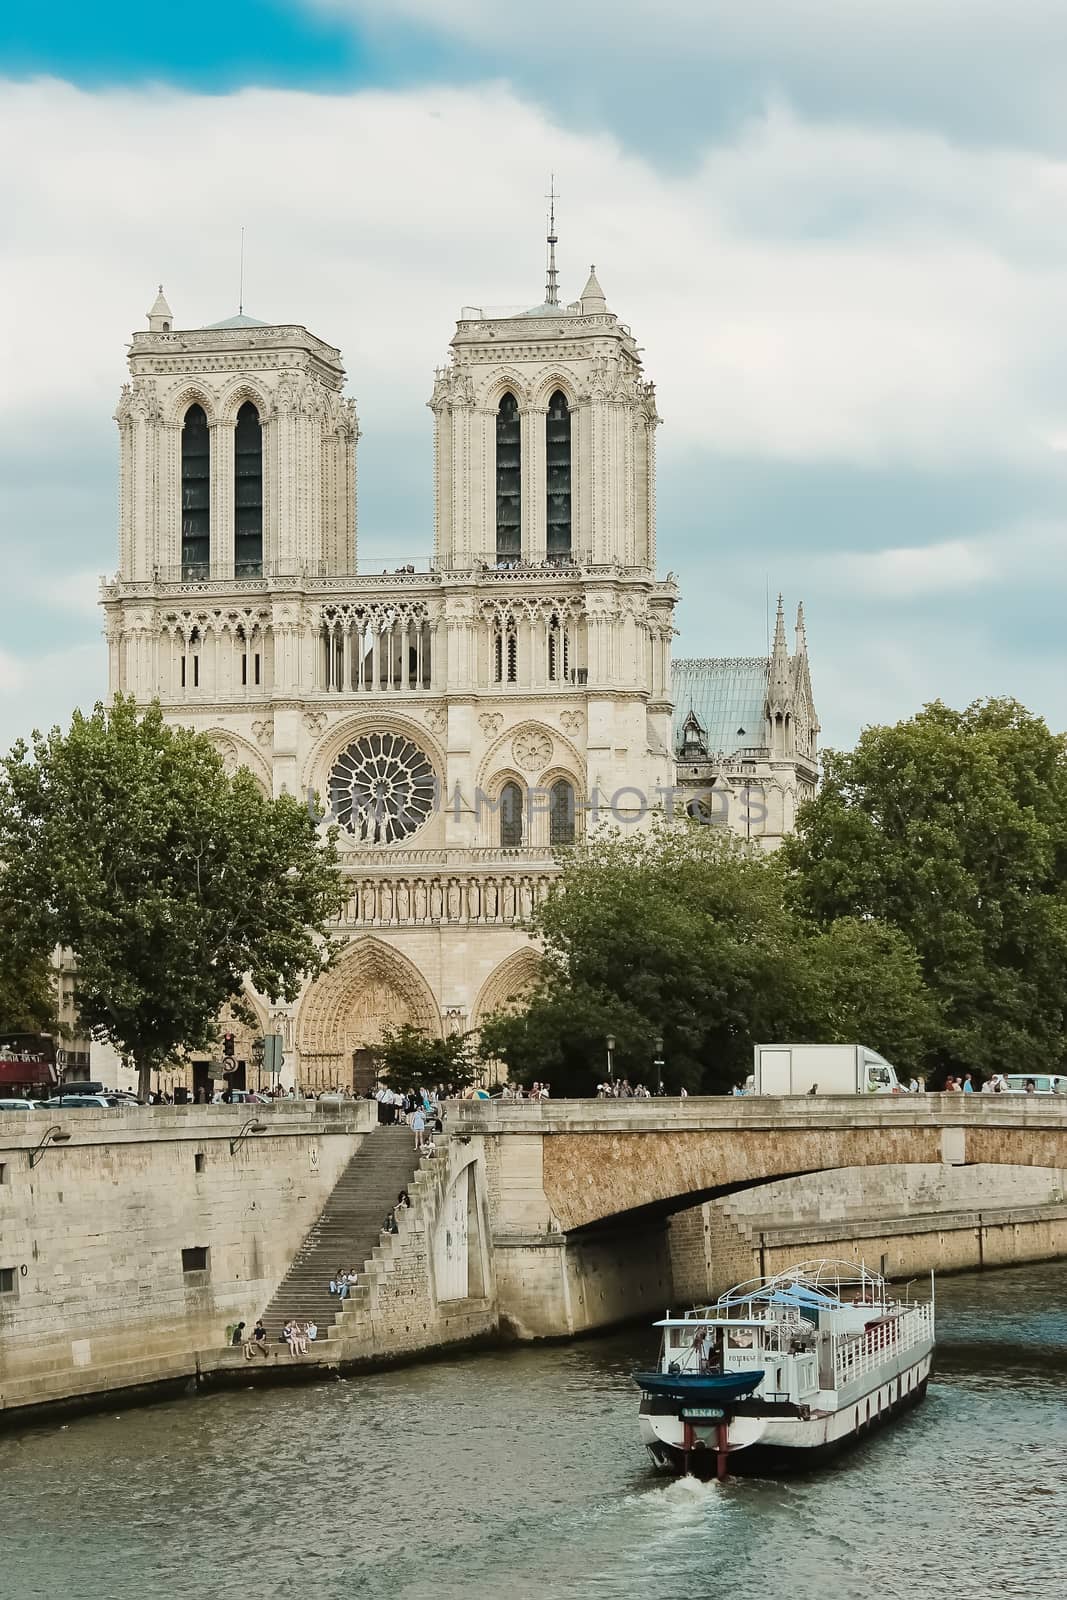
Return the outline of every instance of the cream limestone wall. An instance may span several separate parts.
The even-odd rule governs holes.
[[[750,1277],[781,1270],[813,1255],[857,1259],[900,1278],[912,1272],[947,1271],[1050,1258],[1067,1253],[1067,1176],[1062,1169],[1021,1166],[893,1165],[818,1173],[760,1186],[674,1214],[670,1222],[670,1252],[675,1294],[680,1305],[698,1303]]]
[[[120,395],[120,553],[118,573],[103,587],[112,692],[159,699],[169,716],[209,734],[228,768],[247,767],[267,792],[323,802],[338,819],[350,896],[336,930],[351,941],[347,959],[290,1007],[257,1000],[259,1031],[281,1031],[287,1045],[284,1080],[319,1088],[352,1081],[353,1059],[390,1024],[410,1021],[434,1031],[465,1031],[530,988],[538,963],[525,925],[559,871],[554,846],[570,837],[548,815],[553,785],[569,786],[576,835],[599,822],[640,825],[675,781],[670,746],[670,642],[677,586],[655,574],[655,399],[631,332],[609,309],[593,274],[580,302],[524,317],[464,313],[433,391],[435,512],[434,558],[428,570],[359,571],[356,543],[356,417],[338,351],[298,325],[263,326],[241,318],[210,328],[181,330],[162,294],[130,348],[130,380]],[[258,409],[263,447],[263,560],[260,574],[235,575],[236,416],[249,401]],[[210,558],[204,570],[182,569],[182,432],[190,405],[202,406],[209,425]],[[509,389],[522,409],[522,560],[496,562],[496,406]],[[556,390],[571,406],[572,530],[570,559],[547,560],[546,412]],[[510,782],[525,796],[519,832],[504,826],[501,796]]]
[[[284,1081],[319,1089],[353,1082],[354,1061],[389,1026],[408,1021],[435,1032],[475,1030],[491,1009],[521,1000],[538,971],[527,923],[558,873],[557,847],[599,826],[639,826],[716,778],[720,792],[753,779],[769,808],[756,830],[771,847],[791,825],[799,788],[794,729],[803,725],[811,786],[816,726],[799,620],[797,659],[788,662],[781,621],[769,670],[766,745],[758,760],[679,767],[673,755],[671,646],[678,586],[657,573],[655,436],[660,418],[634,333],[609,306],[595,271],[578,299],[504,311],[464,307],[432,392],[434,528],[407,540],[433,558],[372,571],[358,561],[356,507],[358,422],[339,351],[298,324],[265,325],[243,316],[208,328],[182,329],[161,292],[133,345],[116,415],[120,441],[119,569],[103,587],[111,693],[160,700],[168,716],[210,736],[229,771],[244,766],[268,793],[323,807],[339,824],[349,898],[335,930],[350,943],[345,962],[289,1006],[253,996],[259,1030],[285,1038]],[[236,455],[236,417],[254,405],[262,444],[262,559],[257,572],[237,564],[237,503],[249,486]],[[182,479],[183,431],[192,405],[207,416],[208,559],[183,565],[183,527],[196,510]],[[519,554],[498,551],[497,414],[505,395],[519,408]],[[562,393],[570,427],[570,550],[549,552],[549,409]],[[501,806],[512,784],[523,797],[521,820],[506,825]],[[733,805],[728,825],[752,833],[749,808]]]
[[[366,1102],[327,1108],[298,1104],[255,1109],[265,1132],[248,1135],[231,1155],[230,1144],[251,1119],[244,1107],[145,1108],[119,1112],[72,1109],[46,1113],[0,1113],[0,1267],[11,1272],[13,1288],[0,1296],[0,1410],[196,1374],[197,1351],[221,1348],[227,1323],[244,1320],[250,1328],[276,1288],[336,1180],[375,1121],[376,1107]],[[51,1144],[31,1169],[30,1156],[48,1129],[59,1126],[70,1142]],[[207,1248],[206,1270],[183,1271],[182,1250]]]

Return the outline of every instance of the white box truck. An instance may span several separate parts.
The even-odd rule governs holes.
[[[894,1067],[876,1052],[860,1044],[756,1044],[754,1050],[753,1093],[763,1095],[889,1094],[902,1092]]]

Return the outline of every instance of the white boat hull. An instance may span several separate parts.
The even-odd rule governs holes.
[[[820,1403],[800,1410],[800,1414],[781,1414],[785,1408],[771,1404],[728,1408],[722,1421],[685,1419],[678,1408],[643,1401],[639,1420],[642,1438],[657,1469],[673,1474],[715,1475],[720,1453],[726,1453],[730,1472],[759,1469],[771,1466],[805,1466],[857,1439],[919,1402],[925,1394],[932,1360],[932,1342],[910,1348],[882,1370],[867,1374],[837,1394],[820,1396]]]

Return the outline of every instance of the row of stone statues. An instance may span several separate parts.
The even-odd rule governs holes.
[[[554,875],[538,874],[509,876],[487,875],[456,877],[435,876],[414,878],[361,880],[351,887],[345,918],[346,924],[352,925],[482,921],[507,923],[527,920],[546,897]]]

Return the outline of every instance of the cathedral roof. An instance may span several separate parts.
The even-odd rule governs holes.
[[[206,325],[208,329],[217,330],[264,327],[271,325],[242,313],[236,315],[212,324]]]
[[[562,316],[575,315],[570,306],[564,306],[557,304],[544,303],[518,313],[518,317],[523,318],[551,317],[557,319]]]
[[[699,722],[705,747],[710,754],[731,753],[742,747],[762,746],[765,741],[765,709],[770,661],[767,657],[751,658],[675,659],[672,668],[672,688],[674,703],[672,736],[676,754],[681,752],[684,725],[692,712]]]

